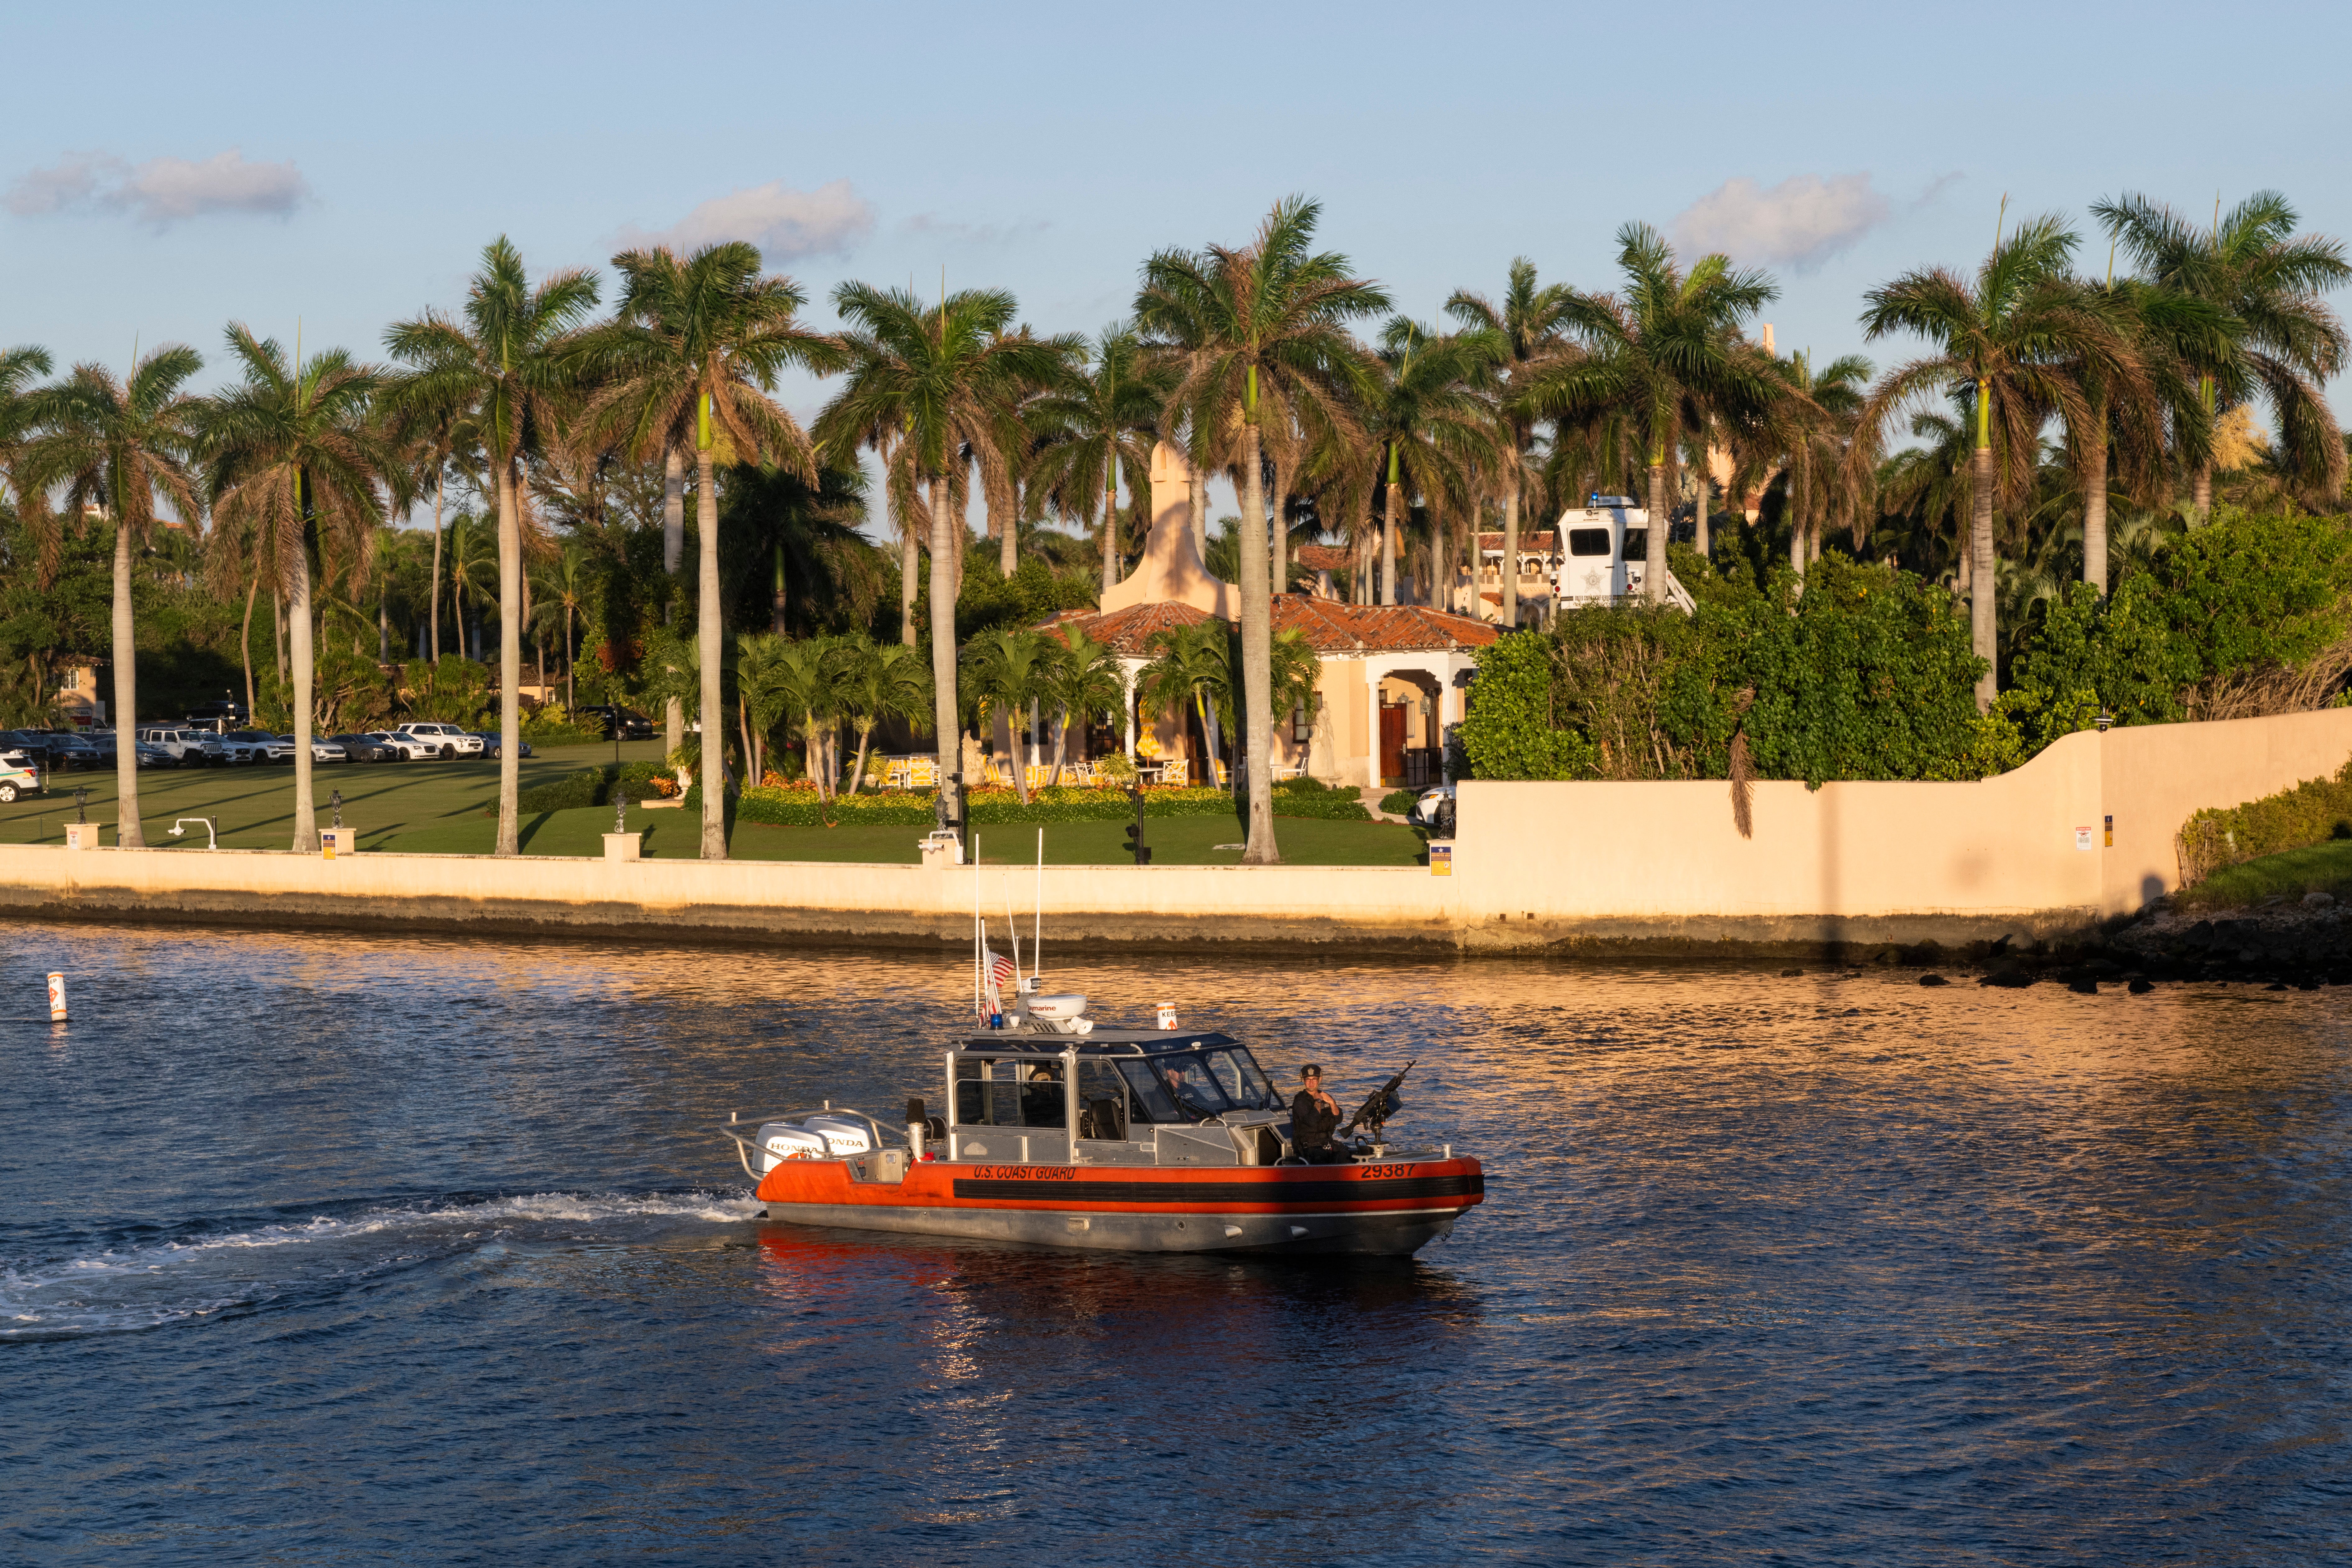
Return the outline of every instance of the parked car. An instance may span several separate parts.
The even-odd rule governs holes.
[[[89,737],[76,733],[53,733],[47,737],[51,771],[89,770],[103,767],[111,762],[111,748],[103,749]]]
[[[18,749],[0,750],[0,803],[13,803],[22,795],[42,793],[43,785],[40,769],[25,751]]]
[[[52,737],[47,731],[18,730],[0,731],[0,751],[22,753],[32,765],[45,769],[53,765],[48,742]]]
[[[311,742],[311,753],[314,763],[341,763],[349,761],[348,755],[341,746],[331,740],[314,736]],[[291,756],[298,743],[295,736],[282,736]]]
[[[380,743],[390,750],[400,761],[422,760],[439,756],[438,746],[421,738],[394,731],[369,732],[367,738]]]
[[[135,741],[135,765],[140,768],[177,768],[183,765],[180,758],[163,746],[145,741]]]
[[[474,732],[482,744],[482,754],[488,759],[496,760],[502,755],[502,744],[499,734],[495,731]],[[519,757],[528,758],[535,755],[529,742],[519,738]]]
[[[231,731],[222,737],[223,761],[232,764],[252,764],[289,762],[293,754],[291,744],[281,737],[268,732],[251,730]]]
[[[140,728],[136,734],[140,744],[163,747],[179,765],[195,766],[206,765],[222,759],[219,736],[205,731],[181,726],[151,724]]]
[[[620,739],[625,741],[652,739],[656,731],[651,721],[642,713],[622,707],[608,705],[591,705],[573,710],[575,719],[584,723],[593,720],[602,727],[606,740]]]
[[[464,731],[457,724],[436,721],[413,721],[397,726],[398,731],[435,745],[440,757],[447,759],[461,755],[479,756],[484,750],[480,736]]]
[[[1431,828],[1433,837],[1449,839],[1454,836],[1456,802],[1454,786],[1449,784],[1430,787],[1422,792],[1407,816],[1411,823]]]
[[[348,760],[354,763],[372,763],[404,760],[403,754],[384,741],[373,735],[359,733],[344,733],[331,737],[332,742],[341,747]]]
[[[190,710],[184,721],[190,726],[210,730],[216,733],[224,733],[229,730],[247,726],[247,715],[243,704],[233,699],[224,699],[199,705]]]

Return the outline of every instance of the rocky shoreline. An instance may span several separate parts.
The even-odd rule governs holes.
[[[2081,944],[2015,946],[2006,939],[1968,955],[1979,984],[2020,987],[2048,980],[2087,994],[2113,984],[2141,994],[2158,982],[2253,983],[2277,990],[2352,984],[2352,916],[2328,894],[2314,891],[2295,904],[2275,897],[2256,909],[2211,912],[2179,910],[2162,900],[2135,920]],[[1932,967],[1935,955],[1913,951],[1903,957]],[[1931,968],[1919,983],[1929,985],[1951,983]]]

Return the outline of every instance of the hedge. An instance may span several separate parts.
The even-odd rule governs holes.
[[[674,795],[675,785],[659,763],[641,762],[619,765],[608,763],[574,772],[562,779],[520,794],[518,803],[520,811],[537,813],[610,805],[616,787],[631,804]]]
[[[2310,846],[2335,837],[2352,837],[2352,760],[2333,777],[2309,780],[2284,792],[2227,809],[2202,809],[2191,815],[2179,834],[2178,851],[2184,886],[2193,886],[2221,868],[2273,854]]]
[[[821,803],[813,788],[803,785],[760,786],[744,790],[737,802],[737,820],[784,826],[931,826],[936,821],[934,791],[898,791],[839,795]],[[1009,789],[975,790],[968,797],[973,826],[1055,822],[1131,820],[1136,806],[1126,791],[1065,786],[1033,790],[1027,805]],[[1275,816],[1342,820],[1370,820],[1352,791],[1328,790],[1307,780],[1313,787],[1279,786],[1275,795]],[[1215,816],[1234,814],[1234,798],[1220,789],[1204,787],[1145,789],[1144,814],[1147,817]],[[699,805],[699,785],[686,797],[688,810]]]

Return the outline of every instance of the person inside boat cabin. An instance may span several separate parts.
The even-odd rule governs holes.
[[[1332,1138],[1340,1120],[1338,1103],[1323,1089],[1319,1065],[1309,1063],[1301,1068],[1302,1089],[1295,1098],[1291,1106],[1293,1144],[1299,1156],[1312,1163],[1342,1163],[1349,1157],[1333,1146]]]
[[[1023,1123],[1031,1126],[1058,1126],[1063,1120],[1063,1102],[1058,1068],[1051,1065],[1041,1065],[1034,1068],[1023,1089]]]

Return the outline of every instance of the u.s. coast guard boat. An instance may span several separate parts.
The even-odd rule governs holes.
[[[900,1124],[829,1103],[822,1109],[731,1121],[719,1130],[734,1142],[768,1217],[804,1224],[1131,1251],[1410,1255],[1450,1229],[1485,1194],[1482,1164],[1447,1146],[1390,1142],[1383,1124],[1398,1105],[1393,1081],[1371,1098],[1312,1164],[1294,1146],[1289,1106],[1246,1046],[1218,1031],[1097,1027],[1084,1016],[1084,996],[1023,994],[944,1052],[944,1117],[910,1099]]]

